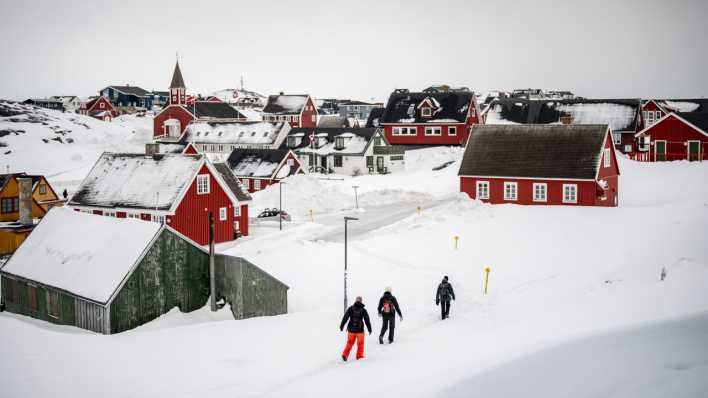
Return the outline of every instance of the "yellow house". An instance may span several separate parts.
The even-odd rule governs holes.
[[[0,175],[0,255],[12,253],[33,229],[33,225],[21,225],[17,222],[19,218],[19,186],[17,178],[32,178],[32,219],[42,218],[53,206],[63,206],[64,200],[60,199],[45,178],[40,175],[28,175],[24,173]]]

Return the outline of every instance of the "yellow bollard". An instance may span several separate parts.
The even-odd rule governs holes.
[[[314,222],[314,218],[313,211],[311,208],[309,211],[311,222]]]
[[[458,248],[458,246],[459,236],[454,236],[454,247],[456,251]]]
[[[484,295],[486,295],[488,291],[488,287],[489,273],[491,272],[491,268],[490,267],[486,267],[485,270],[485,280],[484,291]]]
[[[420,215],[421,215],[422,209],[419,205],[417,208],[417,214]]]

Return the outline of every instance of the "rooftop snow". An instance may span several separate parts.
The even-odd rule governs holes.
[[[182,190],[188,185],[202,164],[202,156],[188,156],[165,154],[150,156],[139,154],[126,154],[104,153],[100,158],[71,199],[69,205],[110,207],[143,208],[166,210],[170,209]]]
[[[270,123],[272,122],[248,122],[246,123],[197,123],[191,124],[186,128],[185,138],[187,142],[204,143],[242,144],[265,145],[273,145],[286,122]]]
[[[275,114],[299,114],[302,110],[309,97],[308,95],[269,95],[267,106],[263,110],[264,113]]]
[[[42,220],[1,270],[4,272],[67,291],[82,297],[102,303],[106,303],[161,228],[162,224],[131,219],[119,219],[76,212],[68,209],[53,208]]]
[[[573,124],[608,124],[613,131],[627,130],[630,125],[634,122],[636,115],[636,109],[630,106],[626,105],[611,103],[577,103],[575,104],[562,104],[557,107],[558,110],[567,114],[573,117]]]
[[[696,110],[699,106],[699,104],[694,102],[680,101],[676,101],[666,100],[662,102],[662,105],[668,108],[673,111],[680,112],[692,112]]]

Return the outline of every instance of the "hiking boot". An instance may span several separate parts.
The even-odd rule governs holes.
[[[348,361],[347,360],[347,357],[343,355],[341,357],[344,362]]]
[[[383,336],[379,336],[379,342],[380,344],[384,344],[383,341]]]
[[[393,344],[393,340],[389,340],[389,344]]]

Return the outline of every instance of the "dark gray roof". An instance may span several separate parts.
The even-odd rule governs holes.
[[[666,110],[670,112],[693,113],[703,113],[708,112],[708,99],[701,98],[699,99],[654,99],[653,101]]]
[[[466,118],[471,102],[474,97],[474,92],[445,92],[429,93],[393,92],[390,97],[380,120],[383,123],[396,123],[400,122],[411,123],[423,123],[436,120],[455,120],[458,122],[464,122]],[[434,98],[440,105],[439,111],[434,113],[431,117],[422,118],[418,106],[425,98]]]
[[[641,103],[639,99],[542,99],[500,98],[493,101],[487,114],[487,123],[491,124],[508,122],[522,124],[546,124],[559,123],[563,116],[573,116],[573,124],[608,124],[614,132],[627,131],[637,131],[637,120],[641,111]]]
[[[346,105],[367,105],[372,106],[379,105],[375,103],[371,103],[355,100],[343,100],[339,102],[340,107],[342,105],[348,106]]]
[[[596,179],[608,125],[474,125],[471,130],[469,139],[458,175],[469,176],[551,178],[578,179]]]
[[[113,86],[109,86],[109,87],[114,89],[125,94],[139,96],[141,97],[150,95],[150,93],[146,90],[142,89],[141,87],[135,86],[123,86],[111,85]]]
[[[153,90],[151,93],[154,95],[158,95],[167,97],[170,94],[169,91],[157,91]]]
[[[199,101],[192,105],[184,105],[185,109],[197,117],[207,117],[221,119],[246,119],[246,117],[230,105],[223,102],[215,102]]]
[[[186,88],[181,72],[178,61],[177,61],[174,69],[173,76],[171,81],[170,88]]]
[[[370,113],[365,126],[366,128],[370,128],[379,127],[381,118],[385,109],[384,107],[377,107],[372,109]]]
[[[251,195],[246,191],[240,181],[234,175],[231,171],[227,164],[223,163],[213,163],[214,166],[226,184],[232,192],[238,201],[251,201],[252,199]]]
[[[337,115],[328,115],[324,116],[321,116],[318,123],[318,127],[323,128],[346,128],[350,127],[349,120],[345,117]]]
[[[267,103],[263,110],[263,113],[274,114],[300,114],[307,101],[308,96],[307,94],[297,95],[292,94],[290,95],[269,95]]]
[[[704,133],[708,134],[708,113],[689,112],[691,113],[675,113],[679,116],[695,126],[701,129]]]

